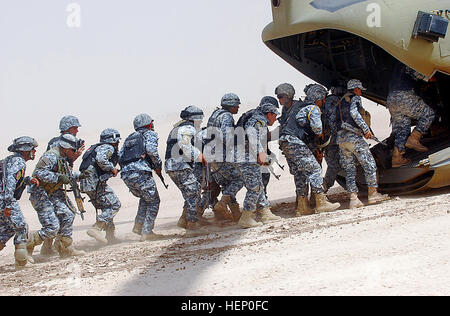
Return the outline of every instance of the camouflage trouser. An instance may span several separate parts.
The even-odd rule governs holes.
[[[86,192],[95,208],[101,210],[101,214],[97,215],[96,218],[97,221],[105,223],[107,227],[112,228],[115,226],[113,220],[120,208],[121,204],[118,198],[115,194],[111,187],[104,183],[100,183],[98,186],[96,191]]]
[[[10,218],[5,216],[3,211],[5,207],[4,203],[0,203],[0,243],[6,244],[14,235],[14,245],[22,244],[26,244],[27,240],[28,230],[28,226],[26,223],[18,202],[16,201],[12,205]]]
[[[308,179],[311,186],[312,193],[323,193],[323,179],[321,175],[322,170],[315,157],[307,146],[283,141],[281,144],[281,148],[287,160],[291,172],[294,176],[297,196],[302,196],[304,197],[308,195]]]
[[[347,135],[345,139],[340,139],[339,145],[340,149],[340,159],[342,168],[344,168],[346,172],[346,184],[348,192],[353,193],[358,192],[356,181],[356,162],[358,160],[365,173],[366,182],[368,187],[378,187],[377,182],[377,168],[376,163],[370,151],[369,146],[362,136],[353,134],[351,135]]]
[[[222,195],[230,195],[232,202],[236,203],[236,194],[241,190],[244,185],[244,182],[239,171],[233,163],[225,162],[218,162],[214,163],[211,163],[211,168],[212,176],[218,185],[219,184],[222,188]]]
[[[405,144],[411,132],[411,119],[418,120],[418,122],[415,128],[420,134],[424,134],[427,132],[435,118],[435,113],[423,100],[412,91],[393,91],[388,97],[387,102],[387,106],[390,112],[391,116],[392,129],[395,136],[395,145],[401,152],[405,150]]]
[[[197,205],[200,201],[201,186],[196,177],[192,169],[185,169],[178,171],[172,171],[168,172],[168,174],[172,180],[180,190],[182,194],[185,201],[184,204],[184,209],[186,209],[186,217],[187,221],[192,222],[198,222],[197,213]]]
[[[243,205],[243,211],[253,211],[261,209],[270,205],[265,195],[263,181],[262,183],[261,169],[259,165],[255,163],[235,163],[236,168],[240,173],[247,191]]]
[[[122,173],[121,177],[133,195],[140,198],[137,215],[134,221],[143,225],[142,234],[149,234],[153,233],[154,223],[158,213],[160,204],[160,200],[155,181],[150,172],[132,172]]]
[[[29,199],[33,207],[37,212],[39,221],[43,227],[38,231],[42,239],[50,239],[56,237],[57,234],[67,237],[71,237],[73,230],[73,223],[75,216],[74,212],[75,208],[72,203],[63,190],[59,190],[49,196],[43,189],[38,189],[40,190],[31,192]]]
[[[327,187],[327,188],[331,188],[334,184],[335,183],[338,172],[342,169],[340,165],[339,150],[339,146],[336,144],[329,144],[325,149],[325,156],[324,156],[327,164],[327,168],[326,173],[324,178],[324,182]]]

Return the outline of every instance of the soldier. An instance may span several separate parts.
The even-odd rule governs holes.
[[[78,129],[81,125],[77,117],[68,115],[61,118],[59,125],[60,133],[62,135],[66,134],[70,134],[76,137],[78,133]],[[45,239],[41,247],[40,253],[44,256],[51,256],[55,254],[54,250],[52,248],[53,239]],[[69,161],[69,164],[72,168],[74,162],[83,152],[85,148],[84,142],[83,140],[83,144],[74,156],[74,161]],[[46,151],[49,151],[57,143],[60,138],[60,135],[51,139],[48,144]]]
[[[0,162],[0,170],[2,182],[2,189],[0,197],[0,207],[2,211],[0,214],[0,251],[4,248],[7,242],[14,236],[15,254],[15,264],[17,269],[23,268],[27,263],[28,259],[28,255],[26,247],[28,235],[28,228],[18,202],[21,197],[26,185],[34,184],[38,186],[40,182],[35,178],[25,177],[26,161],[34,160],[36,151],[37,143],[33,138],[25,136],[14,140],[12,145],[8,146],[8,151],[14,153]]]
[[[235,164],[242,176],[247,191],[243,206],[242,215],[238,223],[242,228],[249,228],[259,226],[261,223],[256,222],[254,218],[256,210],[261,215],[261,219],[264,224],[269,222],[281,220],[281,217],[274,215],[269,208],[270,205],[265,195],[261,174],[261,165],[267,165],[268,163],[266,151],[267,147],[267,140],[268,126],[272,126],[276,118],[279,113],[277,107],[270,103],[264,103],[253,112],[251,116],[246,119],[242,122],[245,132],[245,146],[244,150],[236,150],[236,157],[237,163]]]
[[[396,168],[407,164],[411,161],[403,157],[406,148],[410,148],[420,152],[425,152],[429,150],[419,142],[423,135],[427,132],[433,122],[435,117],[435,112],[414,92],[415,81],[425,78],[424,76],[403,64],[398,64],[394,70],[390,85],[390,89],[387,101],[387,106],[390,112],[391,116],[392,129],[395,136],[395,145],[392,160],[392,167]],[[411,119],[418,120],[416,127],[411,134]]]
[[[34,185],[30,187],[30,200],[33,207],[37,212],[39,220],[42,226],[40,230],[31,235],[27,245],[27,250],[31,258],[35,246],[40,245],[44,240],[56,238],[54,247],[62,258],[73,256],[85,255],[84,251],[79,251],[74,248],[72,244],[73,221],[75,216],[76,210],[67,195],[65,185],[70,184],[70,178],[64,171],[63,164],[69,160],[73,161],[81,145],[80,140],[70,134],[63,134],[56,144],[49,151],[45,152],[36,165],[33,175],[39,180],[39,186]],[[74,172],[74,177],[78,180],[79,174]]]
[[[320,107],[324,104],[327,94],[327,90],[323,87],[319,85],[314,85],[308,89],[306,98],[303,104],[299,104],[291,109],[281,132],[280,142],[282,151],[290,162],[294,173],[300,173],[306,175],[310,183],[312,192],[316,203],[316,213],[329,212],[337,209],[341,205],[338,203],[330,203],[327,199],[323,191],[323,180],[321,176],[322,169],[308,146],[311,140],[313,134],[318,136],[322,135],[322,124]],[[308,215],[314,214],[314,210],[309,209],[307,191],[307,186],[306,190],[298,192],[301,194],[298,198],[297,216]]]
[[[241,103],[239,98],[236,94],[230,93],[224,95],[221,100],[221,107],[215,110],[207,122],[208,138],[212,132],[215,137],[219,137],[214,143],[216,147],[212,148],[211,153],[214,157],[207,157],[207,161],[214,161],[210,164],[212,176],[216,183],[222,187],[222,198],[214,207],[215,218],[219,220],[231,220],[237,222],[241,215],[238,202],[236,200],[236,195],[244,184],[238,171],[233,163],[234,159],[234,123],[233,115],[238,113],[239,107]],[[211,138],[207,140],[207,146],[204,150],[209,150],[211,144]],[[228,210],[227,207],[231,209],[231,214]]]
[[[133,232],[141,236],[140,241],[153,240],[160,238],[161,236],[153,232],[154,224],[156,218],[159,210],[160,202],[159,195],[155,181],[152,175],[152,170],[161,175],[162,162],[158,153],[158,135],[154,130],[154,120],[147,114],[141,114],[136,116],[133,123],[135,132],[128,136],[121,149],[119,155],[119,162],[121,166],[121,178],[127,186],[133,195],[139,198],[139,206],[133,229]]]
[[[115,236],[115,226],[113,220],[120,208],[121,204],[111,187],[107,184],[107,180],[118,175],[119,171],[116,167],[118,163],[118,148],[120,140],[120,133],[114,129],[108,128],[101,132],[99,143],[90,147],[83,157],[83,161],[79,170],[87,176],[80,182],[80,187],[81,191],[87,194],[95,208],[101,210],[101,214],[96,216],[96,223],[86,233],[103,244],[118,242]],[[104,237],[101,231],[107,231]]]
[[[337,142],[340,148],[340,152],[341,166],[346,170],[346,182],[347,190],[350,195],[350,209],[364,206],[362,202],[358,199],[358,189],[356,183],[356,161],[359,161],[364,171],[368,188],[368,201],[369,205],[378,203],[389,199],[387,195],[382,195],[377,192],[377,168],[376,163],[364,138],[369,139],[374,137],[360,113],[363,110],[361,97],[362,93],[365,89],[360,81],[356,79],[353,79],[348,82],[347,86],[349,93],[343,97],[337,109],[338,125],[339,129],[338,133]]]
[[[195,162],[202,162],[206,167],[206,160],[204,156],[197,147],[200,144],[195,144],[195,136],[199,130],[204,116],[203,111],[197,107],[193,106],[189,106],[181,112],[180,116],[182,120],[175,125],[168,137],[165,158],[165,171],[180,190],[185,201],[182,216],[178,222],[178,226],[185,228],[187,236],[193,236],[208,232],[201,229],[198,218],[198,214],[200,206],[201,192],[201,182],[199,182],[194,171],[195,167]]]
[[[322,118],[325,138],[330,138],[330,142],[324,149],[324,155],[327,167],[323,185],[325,194],[335,183],[338,172],[342,169],[340,165],[339,151],[339,147],[336,141],[338,128],[337,123],[337,107],[340,100],[346,92],[346,87],[338,83],[331,88],[331,95],[327,96],[325,104],[322,110]]]
[[[289,115],[293,109],[303,106],[301,100],[294,100],[295,93],[295,89],[291,84],[287,83],[283,83],[276,87],[275,93],[282,107],[282,115],[278,119],[280,126],[278,127],[269,134],[269,140],[272,141],[277,140],[275,135],[279,135],[284,128],[287,123]],[[300,170],[296,168],[295,161],[290,159],[283,153],[284,154],[289,167],[290,173],[294,176],[294,180],[296,188],[296,203],[298,209],[298,201],[304,200],[301,198],[308,195],[308,179]]]

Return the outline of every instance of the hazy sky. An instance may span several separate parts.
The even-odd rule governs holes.
[[[176,112],[188,105],[211,107],[218,104],[223,94],[233,92],[238,93],[244,105],[256,103],[264,94],[272,94],[276,85],[283,82],[292,82],[301,92],[307,79],[273,53],[262,43],[261,34],[264,27],[272,21],[270,0],[178,0],[172,1],[126,0],[0,0],[0,37],[2,41],[0,52],[0,101],[2,112],[2,140],[9,141],[19,135],[28,134],[49,137],[57,133],[59,120],[63,115],[70,114],[79,116],[85,132],[100,131],[107,127],[129,126],[136,113],[147,112],[158,119],[165,113]],[[67,5],[74,2],[80,5],[81,28],[67,27]]]

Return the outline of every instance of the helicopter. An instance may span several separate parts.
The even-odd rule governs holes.
[[[429,150],[424,153],[407,150],[405,157],[411,160],[410,164],[397,168],[392,168],[393,135],[370,149],[378,166],[379,191],[385,193],[400,194],[416,192],[432,188],[450,186],[450,35],[448,31],[450,12],[450,0],[271,0],[273,21],[265,27],[262,33],[262,39],[266,46],[288,63],[303,74],[327,88],[331,88],[335,82],[356,79],[361,80],[367,89],[362,96],[385,107],[393,70],[400,62],[425,76],[425,80],[417,83],[416,93],[436,111],[436,118],[429,132],[422,141]],[[357,184],[362,190],[367,189],[362,169],[358,167]],[[345,174],[339,173],[337,182],[345,188]]]

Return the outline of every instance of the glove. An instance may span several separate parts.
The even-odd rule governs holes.
[[[60,175],[59,176],[58,181],[63,183],[64,184],[69,184],[70,182],[70,178],[66,175],[62,174]]]

